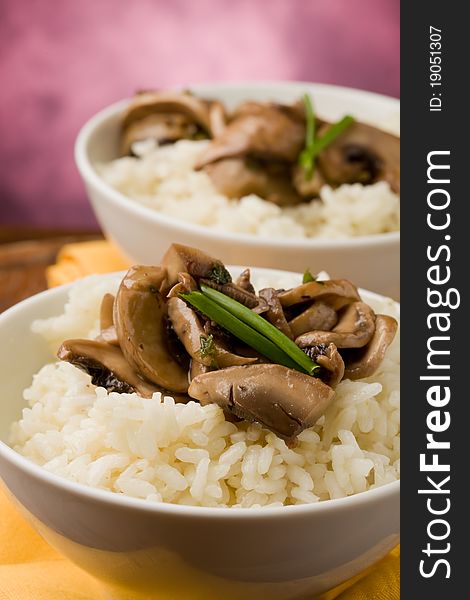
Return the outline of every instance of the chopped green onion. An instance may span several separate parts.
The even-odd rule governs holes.
[[[299,165],[304,168],[306,180],[311,180],[313,176],[315,167],[315,158],[347,128],[356,120],[353,117],[348,115],[344,117],[339,121],[331,125],[321,138],[315,138],[315,115],[310,95],[306,94],[302,97],[305,106],[306,126],[305,149],[299,154]]]
[[[303,371],[312,374],[320,367],[308,357],[296,344],[277,328],[262,317],[251,310],[239,302],[220,292],[201,283],[201,289],[204,295],[212,300],[228,312],[272,342],[278,348],[292,359],[298,365],[297,370],[301,367]]]
[[[314,167],[314,154],[313,152],[315,144],[315,115],[313,105],[310,97],[308,94],[304,94],[303,99],[306,117],[306,126],[305,147],[299,157],[299,163],[304,169],[308,180],[312,179]]]
[[[303,284],[311,282],[316,281],[316,277],[313,276],[309,269],[306,269],[303,275],[302,281],[302,285]]]
[[[294,361],[281,349],[268,339],[239,319],[210,298],[198,291],[194,291],[186,294],[180,294],[181,298],[188,302],[212,320],[251,347],[272,361],[290,368],[300,370],[299,365]]]
[[[232,282],[231,276],[228,270],[221,264],[219,265],[215,265],[212,269],[209,275],[209,279],[214,282],[221,285]]]
[[[202,357],[212,356],[216,351],[214,343],[213,335],[206,336],[202,335],[200,337],[200,349],[199,351]]]
[[[214,339],[212,334],[207,336],[203,335],[200,336],[200,346],[199,353],[202,358],[210,357],[212,360],[211,366],[214,368],[218,368],[218,365],[214,355],[215,355],[217,351],[215,346]]]
[[[331,143],[348,127],[356,120],[352,116],[348,115],[337,122],[331,125],[321,138],[317,139],[314,150],[314,155],[316,156],[322,151]]]

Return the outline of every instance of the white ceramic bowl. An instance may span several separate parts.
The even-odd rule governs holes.
[[[278,600],[310,598],[355,575],[385,555],[399,540],[399,481],[346,498],[307,505],[260,509],[203,508],[166,504],[154,504],[77,484],[49,473],[20,455],[0,441],[0,477],[25,514],[48,542],[87,571],[106,583],[111,599],[148,600],[157,589],[159,598],[186,600],[221,598],[232,600],[259,598]],[[0,315],[0,377],[2,392],[0,406],[0,440],[6,440],[11,423],[19,418],[23,407],[22,390],[31,384],[31,376],[44,364],[52,360],[50,349],[42,337],[31,333],[30,324],[34,319],[54,316],[63,312],[69,286],[62,286],[27,299]],[[365,292],[363,298],[371,300],[375,295]]]
[[[228,264],[248,264],[303,272],[308,267],[313,271],[326,270],[333,277],[349,278],[361,286],[395,298],[399,298],[399,232],[386,233],[339,240],[313,239],[273,239],[221,231],[190,223],[167,216],[131,200],[104,182],[94,169],[94,163],[109,161],[117,157],[120,122],[120,116],[129,100],[125,100],[100,111],[84,125],[76,141],[75,158],[97,218],[107,236],[115,241],[132,262],[147,264],[157,263],[170,243],[177,242],[202,248],[209,253],[219,257]],[[194,92],[205,97],[218,98],[231,107],[246,99],[273,100],[291,103],[307,91],[313,96],[318,114],[332,121],[350,113],[362,120],[374,123],[389,119],[399,111],[399,100],[359,90],[325,85],[295,82],[246,83],[218,84],[190,86]]]

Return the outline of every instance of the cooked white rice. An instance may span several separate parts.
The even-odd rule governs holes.
[[[151,501],[216,507],[233,506],[249,507],[307,503],[343,497],[391,482],[399,478],[399,341],[397,336],[378,372],[368,379],[353,382],[345,379],[337,386],[335,399],[324,416],[311,428],[301,433],[297,447],[290,449],[276,435],[256,424],[227,422],[221,409],[216,405],[201,406],[195,402],[176,404],[172,398],[156,393],[152,399],[144,399],[135,394],[109,393],[92,385],[89,376],[67,363],[55,362],[44,366],[34,377],[32,385],[23,393],[30,406],[25,408],[21,419],[12,426],[10,442],[14,449],[51,472],[83,484]],[[93,276],[73,286],[64,315],[35,323],[32,328],[46,337],[54,348],[64,339],[78,335],[93,337],[97,333],[99,302],[103,292],[116,290],[118,279]],[[372,303],[377,311],[398,316],[395,302]],[[286,279],[270,285],[294,285],[299,282]]]
[[[282,208],[255,195],[249,195],[237,200],[227,198],[216,190],[207,174],[193,169],[199,155],[209,141],[180,141],[174,144],[159,147],[150,140],[136,144],[132,147],[139,158],[127,157],[114,160],[107,164],[97,165],[97,170],[106,182],[130,198],[146,206],[173,217],[220,230],[278,238],[302,238],[313,237],[342,238],[395,231],[399,229],[400,203],[398,195],[391,191],[389,184],[382,181],[366,187],[361,184],[343,185],[335,190],[325,185],[321,191],[321,201],[315,200],[289,208]]]

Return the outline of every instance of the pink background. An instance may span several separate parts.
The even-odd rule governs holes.
[[[79,128],[98,109],[141,88],[173,86],[213,80],[288,79],[332,83],[371,90],[394,96],[399,96],[399,0],[10,0],[0,1],[0,223],[81,229],[97,227],[73,162],[73,142]]]

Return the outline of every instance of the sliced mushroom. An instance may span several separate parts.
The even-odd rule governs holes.
[[[122,125],[124,131],[132,124],[154,114],[163,114],[167,115],[178,114],[184,115],[191,121],[207,132],[210,132],[209,102],[199,98],[189,93],[185,93],[160,91],[145,91],[137,94],[132,100],[123,116]]]
[[[211,287],[246,306],[253,309],[260,306],[263,307],[263,310],[267,310],[264,299],[259,297],[255,294],[232,282],[224,284],[219,284],[211,280],[201,279],[201,283],[203,283],[209,287]]]
[[[135,392],[143,397],[150,398],[154,392],[163,392],[162,388],[142,379],[133,367],[128,362],[119,348],[102,341],[92,340],[71,339],[64,341],[59,350],[57,355],[60,360],[67,361],[90,375],[94,385],[106,388],[109,392],[130,393]]]
[[[292,104],[283,104],[276,102],[262,102],[253,100],[249,100],[241,103],[232,111],[232,119],[247,115],[266,115],[266,106],[285,114],[288,118],[299,122],[305,125],[305,106],[303,100],[300,99]],[[322,125],[325,122],[317,119],[318,126]]]
[[[305,168],[299,165],[294,165],[292,172],[292,181],[295,189],[299,195],[304,199],[311,199],[319,196],[321,188],[327,183],[320,169],[316,167],[310,179],[306,173]]]
[[[315,330],[329,331],[338,323],[338,316],[336,310],[324,302],[320,301],[315,301],[314,303],[288,322],[293,335],[296,338],[304,333]]]
[[[191,362],[189,374],[189,381],[191,382],[194,378],[198,376],[209,372],[214,369],[209,366],[207,366],[197,360],[191,360]]]
[[[375,373],[383,360],[387,349],[394,339],[398,325],[397,321],[392,317],[386,315],[376,314],[375,332],[369,343],[364,348],[343,351],[343,359],[345,363],[345,369],[344,378],[354,380],[371,376]]]
[[[226,411],[251,422],[257,421],[290,443],[294,442],[297,435],[306,428],[312,426],[324,412],[333,398],[335,392],[320,380],[276,364],[264,364],[233,367],[220,371],[215,371],[194,377],[189,388],[189,396],[199,400],[201,404],[216,403]]]
[[[255,289],[251,282],[251,273],[249,268],[244,269],[235,282],[237,286],[255,295]]]
[[[321,300],[336,310],[339,310],[354,301],[360,301],[360,297],[356,287],[350,281],[342,279],[336,280],[314,281],[303,284],[291,289],[279,293],[279,299],[283,308],[313,300]]]
[[[144,140],[153,139],[160,145],[172,143],[182,139],[193,139],[197,137],[198,131],[198,127],[194,121],[184,114],[172,113],[157,113],[155,114],[150,114],[138,120],[130,122],[123,130],[121,138],[121,154],[124,156],[132,153],[132,148],[133,144]]]
[[[341,314],[337,325],[330,331],[313,331],[303,334],[296,338],[295,342],[299,347],[304,348],[321,344],[328,344],[333,343],[338,348],[360,348],[366,345],[371,339],[375,330],[375,314],[369,305],[362,302],[354,302],[346,307]]]
[[[197,285],[195,281],[192,276],[187,273],[178,273],[178,282],[170,290],[167,295],[167,298],[177,297],[182,293],[189,293],[198,289]]]
[[[207,338],[204,328],[194,310],[190,307],[180,298],[173,297],[168,300],[168,314],[174,329],[192,359],[197,361],[209,367],[214,366],[218,368],[224,368],[236,365],[243,365],[256,362],[256,358],[243,357],[232,353],[216,338],[212,338],[211,343],[211,349],[205,355],[202,349],[203,343]]]
[[[173,297],[168,300],[168,315],[173,328],[186,350],[193,360],[192,361],[196,360],[210,367],[214,362],[214,357],[209,355],[205,356],[201,353],[201,338],[205,339],[206,337],[203,326],[194,310],[187,305],[181,298]]]
[[[265,314],[266,319],[290,339],[294,337],[290,327],[287,321],[281,304],[278,297],[278,292],[273,288],[265,288],[259,291],[259,296],[265,300],[269,307]]]
[[[119,342],[114,324],[113,317],[114,296],[112,294],[106,293],[103,297],[100,309],[100,334],[97,339],[115,345],[119,345]]]
[[[134,266],[127,273],[122,281],[117,294],[114,309],[114,320],[119,341],[122,351],[127,361],[148,380],[166,389],[179,393],[185,393],[188,387],[187,372],[175,359],[169,352],[166,339],[165,317],[167,313],[167,307],[159,290],[166,277],[166,270],[159,267]]]
[[[278,160],[292,162],[296,160],[304,144],[305,138],[305,123],[292,108],[270,103],[260,103],[250,102],[239,108],[220,136],[211,142],[210,146],[202,153],[196,168],[201,168],[206,165],[222,159],[249,156],[271,160]]]
[[[202,168],[209,176],[216,189],[222,194],[230,198],[240,198],[253,194],[280,206],[294,206],[302,202],[302,198],[297,192],[292,183],[288,166],[277,163],[270,163],[258,161],[248,157],[226,158],[206,165]]]
[[[182,366],[185,371],[189,371],[191,359],[174,329],[168,314],[166,314],[163,319],[164,327],[164,337],[167,349],[171,357],[174,358],[177,363]]]
[[[320,378],[322,381],[334,389],[342,379],[344,374],[345,368],[344,362],[342,357],[335,345],[331,343],[327,347],[325,344],[309,347],[305,353],[321,367]]]
[[[328,182],[336,185],[359,182],[366,185],[381,180],[387,181],[395,192],[400,193],[400,141],[398,137],[372,126],[358,122],[354,122],[318,155],[318,164],[321,171]],[[319,129],[318,135],[322,136],[328,128],[328,124]]]
[[[114,295],[109,293],[107,293],[103,296],[100,308],[100,328],[101,332],[114,326],[113,317]]]
[[[213,258],[200,250],[180,244],[172,244],[168,249],[163,257],[161,264],[167,271],[167,283],[171,287],[178,282],[178,277],[181,272],[188,273],[197,281],[202,277],[221,284],[227,283],[232,281],[230,274],[221,261]]]
[[[225,128],[227,123],[227,118],[224,106],[221,102],[217,101],[213,101],[210,105],[209,111],[209,115],[210,131],[213,138],[217,137],[221,135]]]
[[[206,337],[212,336],[219,341],[224,345],[228,347],[237,341],[230,333],[215,322],[207,318],[203,324],[203,326]],[[247,356],[251,356],[248,353]]]

